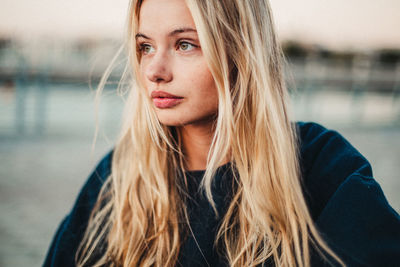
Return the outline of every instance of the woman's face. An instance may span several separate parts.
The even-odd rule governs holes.
[[[139,27],[136,42],[141,55],[140,64],[140,74],[156,112],[160,123],[170,126],[202,124],[210,122],[216,116],[218,108],[218,95],[214,80],[204,59],[193,19],[189,10],[184,0],[145,0],[140,8]]]

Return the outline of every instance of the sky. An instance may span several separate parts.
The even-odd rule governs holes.
[[[400,0],[305,0],[271,0],[272,7],[278,32],[281,39],[293,39],[311,43],[315,43],[334,48],[366,49],[383,48],[400,48]],[[22,38],[30,38],[40,36],[63,38],[89,38],[108,37],[117,38],[122,35],[129,0],[0,0],[0,35],[15,36]]]

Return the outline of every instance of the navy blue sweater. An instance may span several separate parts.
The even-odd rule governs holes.
[[[348,266],[400,266],[400,217],[389,205],[379,185],[372,177],[371,167],[367,160],[339,134],[314,123],[304,123],[297,123],[300,139],[300,156],[303,192],[311,215],[318,229],[330,246]],[[53,239],[43,266],[74,266],[74,256],[86,228],[89,216],[104,181],[111,172],[112,151],[100,162],[82,189],[71,212],[65,217]],[[186,174],[192,178],[188,190],[194,201],[188,201],[188,211],[193,234],[186,239],[181,248],[178,266],[226,266],[226,260],[215,251],[213,244],[220,219],[216,218],[214,212],[204,195],[197,188],[204,171],[191,171]],[[233,187],[227,185],[232,182],[231,167],[229,163],[218,168],[214,180],[212,191],[220,216],[224,214],[229,203],[231,193],[228,189]],[[312,266],[324,266],[328,264],[316,253],[312,253]]]

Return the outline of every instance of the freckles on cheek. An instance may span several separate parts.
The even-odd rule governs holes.
[[[139,82],[144,88],[145,89],[147,90],[147,84],[148,80],[146,78],[145,72],[143,67],[141,65],[139,68]]]
[[[217,94],[215,82],[212,75],[209,71],[208,69],[203,69],[200,71],[198,71],[192,82],[194,83],[192,84],[196,84],[201,88],[199,88],[202,92],[203,93],[209,95],[215,95]]]
[[[139,73],[142,79],[145,77],[145,68],[142,63],[141,65],[140,63],[139,68]]]

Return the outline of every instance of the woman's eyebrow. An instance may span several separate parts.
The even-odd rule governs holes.
[[[137,33],[135,36],[135,39],[137,39],[141,37],[145,39],[147,39],[151,40],[151,38],[150,38],[145,35],[141,33]]]
[[[167,35],[169,36],[173,36],[182,33],[188,32],[192,32],[197,33],[197,30],[192,28],[186,27],[188,28],[179,28],[172,31]],[[136,40],[137,39],[140,37],[144,38],[145,39],[151,40],[151,38],[147,36],[146,35],[141,33],[137,33],[135,36]]]
[[[168,34],[168,36],[172,36],[178,34],[186,32],[192,32],[197,33],[197,30],[189,27],[184,27],[186,28],[179,28],[174,30]]]

